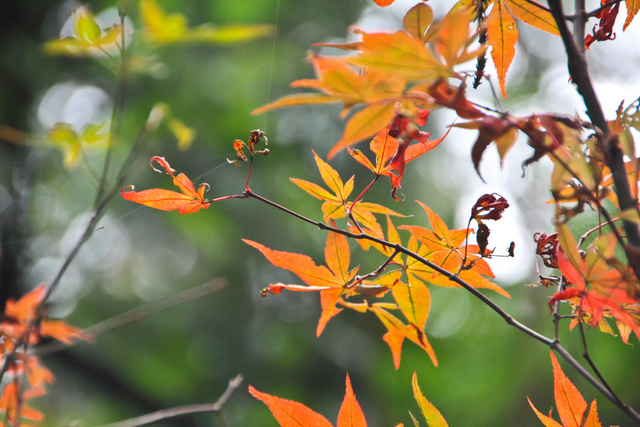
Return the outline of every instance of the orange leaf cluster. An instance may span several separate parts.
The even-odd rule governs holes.
[[[270,395],[259,391],[249,385],[249,392],[256,398],[260,400],[267,405],[278,422],[281,427],[305,427],[309,426],[326,427],[334,426],[323,416],[317,413],[300,403]],[[336,427],[366,427],[366,420],[363,412],[355,397],[348,374],[347,373],[345,396],[339,412]]]
[[[429,95],[429,89],[451,76],[463,80],[464,76],[455,72],[452,67],[473,59],[483,52],[484,48],[473,50],[469,49],[475,37],[470,33],[470,20],[458,18],[461,13],[469,13],[467,8],[458,9],[437,24],[433,24],[433,12],[427,4],[420,3],[407,12],[403,21],[405,29],[392,33],[369,33],[357,30],[362,37],[360,42],[326,46],[358,51],[355,55],[336,57],[311,56],[311,60],[316,73],[316,79],[295,80],[291,86],[318,90],[319,93],[306,93],[290,95],[253,111],[255,115],[273,109],[298,105],[340,102],[344,105],[342,118],[351,113],[342,136],[329,153],[329,158],[350,145],[378,134],[398,117],[398,108],[402,113],[402,120],[417,127],[423,120],[419,109],[437,105],[438,100]],[[399,153],[397,159],[403,159],[403,153]]]
[[[69,343],[76,339],[91,339],[81,330],[71,326],[60,320],[52,320],[44,318],[44,310],[41,305],[46,292],[45,285],[41,285],[18,300],[8,299],[6,305],[3,320],[0,324],[1,363],[8,365],[7,372],[14,377],[4,388],[0,397],[0,412],[5,412],[6,417],[5,421],[12,425],[17,424],[21,417],[35,422],[43,419],[43,414],[29,406],[23,401],[46,394],[45,384],[54,382],[54,376],[49,370],[41,365],[37,356],[27,353],[27,349],[39,342],[41,337],[49,337],[65,343]]]
[[[317,329],[318,336],[322,333],[328,321],[345,307],[362,313],[373,312],[387,330],[383,338],[391,349],[394,365],[399,368],[403,341],[407,339],[422,348],[437,366],[437,359],[424,331],[431,304],[431,298],[428,284],[449,287],[459,286],[446,277],[411,257],[402,260],[389,246],[363,239],[358,241],[365,250],[372,246],[388,258],[389,271],[380,271],[357,277],[358,268],[350,269],[351,254],[347,239],[344,235],[330,230],[325,247],[325,265],[317,266],[310,257],[301,254],[273,250],[253,241],[244,242],[259,250],[273,265],[291,271],[303,281],[305,285],[276,283],[263,290],[263,295],[280,293],[284,289],[292,291],[319,291],[322,311]],[[432,229],[416,226],[401,226],[411,234],[407,245],[408,249],[461,278],[474,287],[490,289],[508,297],[508,293],[487,279],[494,277],[491,268],[482,257],[478,246],[465,244],[469,229],[450,231],[441,218],[422,203]],[[356,234],[364,233],[392,244],[402,244],[401,238],[390,217],[398,214],[384,207],[362,201],[352,202],[348,200],[354,186],[353,177],[345,183],[334,169],[314,153],[316,162],[322,178],[329,190],[313,183],[292,178],[293,182],[312,196],[323,201],[322,210],[325,221],[335,228],[335,220],[348,216],[351,221],[350,231]],[[391,170],[386,143],[373,142],[372,149],[379,156],[375,166],[352,149],[352,155],[379,176]],[[480,219],[496,219],[508,205],[504,199],[488,195],[485,202],[480,202],[476,215]],[[387,234],[383,230],[373,214],[384,214],[387,218]],[[408,150],[421,144],[415,144],[405,151],[408,160],[416,153],[422,149]],[[392,301],[379,300],[388,294]],[[401,313],[405,320],[401,320],[393,311]]]
[[[640,303],[634,298],[630,296],[626,288],[629,282],[623,273],[617,269],[609,267],[601,256],[587,256],[586,261],[579,257],[569,260],[563,251],[562,245],[557,253],[558,267],[563,276],[570,285],[553,296],[549,304],[565,300],[572,303],[576,317],[571,325],[586,321],[593,327],[600,326],[602,330],[608,328],[603,323],[605,318],[611,318],[615,320],[623,341],[627,344],[632,331],[640,340]],[[632,272],[628,272],[629,277]]]
[[[281,427],[306,427],[310,426],[331,427],[332,425],[325,417],[315,412],[301,403],[270,395],[259,391],[252,386],[248,386],[250,394],[267,405]],[[336,427],[367,427],[366,419],[353,391],[350,378],[347,373],[345,389],[345,396],[339,411]],[[448,425],[444,418],[435,406],[425,398],[419,386],[415,371],[412,377],[412,385],[415,399],[428,426],[435,427],[447,427]],[[415,425],[419,425],[412,414]],[[395,427],[403,427],[401,423]]]

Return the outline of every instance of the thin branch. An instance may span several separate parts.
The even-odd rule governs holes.
[[[255,193],[250,190],[245,190],[244,194],[248,197],[257,199],[295,217],[315,226],[322,230],[330,231],[358,240],[368,240],[393,249],[398,252],[403,253],[446,277],[451,281],[463,287],[504,319],[510,325],[548,346],[557,352],[603,395],[638,423],[640,423],[640,414],[627,404],[621,402],[571,355],[556,339],[549,338],[521,323],[510,315],[488,297],[456,275],[399,244],[395,244],[364,233],[354,233],[334,227],[321,222],[315,221],[278,204]]]
[[[238,374],[235,378],[231,379],[227,388],[217,401],[212,404],[202,404],[188,405],[162,410],[127,420],[102,426],[100,427],[137,427],[161,421],[165,421],[184,416],[202,413],[213,413],[219,416],[224,406],[231,396],[234,391],[239,387],[243,379],[242,374]],[[224,421],[219,417],[222,425],[225,426]]]
[[[157,127],[158,123],[153,109],[145,126],[138,136],[121,167],[118,173],[115,184],[109,193],[105,195],[95,208],[94,212],[82,234],[63,263],[58,272],[47,289],[43,297],[40,305],[43,306],[60,282],[66,271],[79,252],[82,247],[95,231],[97,224],[101,218],[107,205],[123,186],[132,168],[134,160],[146,141],[148,133]]]
[[[149,316],[215,292],[223,288],[226,284],[225,278],[217,278],[210,282],[205,284],[168,297],[159,301],[149,303],[105,320],[83,330],[82,333],[91,337],[92,339],[141,320]],[[68,344],[58,341],[53,341],[47,344],[40,346],[35,350],[35,354],[41,357],[69,348],[83,341],[76,340]]]
[[[559,324],[562,317],[559,313],[560,301],[555,301],[553,308],[553,314],[554,332],[555,340],[559,343]],[[558,288],[557,292],[560,292],[564,290],[564,278],[561,277],[558,283]]]
[[[585,232],[580,238],[578,242],[578,247],[581,247],[588,237],[592,233],[602,229],[604,227],[611,224],[612,223],[617,221],[621,219],[619,218],[614,218],[611,222],[607,221]]]
[[[594,372],[598,377],[601,383],[610,391],[613,396],[617,401],[619,405],[623,405],[623,403],[604,378],[595,364],[591,358],[588,349],[583,323],[581,319],[580,311],[578,314],[578,323],[582,342],[584,351],[583,356],[587,361],[590,366]]]

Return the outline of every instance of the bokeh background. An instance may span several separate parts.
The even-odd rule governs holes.
[[[385,330],[374,316],[346,311],[330,321],[321,338],[314,337],[320,307],[317,294],[288,292],[262,299],[260,289],[274,282],[297,283],[298,278],[269,264],[257,251],[240,242],[244,237],[277,249],[308,254],[322,264],[325,233],[254,200],[229,200],[188,216],[147,209],[119,199],[112,203],[93,236],[72,265],[51,300],[51,314],[85,328],[123,312],[223,277],[228,285],[220,291],[154,315],[97,338],[95,344],[81,344],[43,358],[57,378],[48,395],[34,403],[46,413],[45,425],[97,425],[179,405],[216,401],[234,375],[242,373],[246,379],[224,408],[228,423],[235,426],[276,425],[266,406],[247,393],[249,383],[261,391],[302,402],[334,422],[342,400],[347,371],[370,426],[412,425],[408,412],[419,413],[411,392],[411,375],[416,371],[423,391],[453,426],[540,425],[526,400],[527,395],[543,413],[554,405],[549,349],[514,329],[462,289],[432,289],[432,307],[426,330],[441,365],[436,368],[418,347],[405,342],[400,370],[394,370],[390,352],[381,338]],[[120,163],[156,101],[168,104],[172,113],[198,132],[191,150],[179,151],[172,133],[162,128],[142,154],[129,181],[138,188],[171,187],[167,176],[154,173],[146,163],[153,154],[166,157],[177,171],[211,185],[209,198],[242,192],[247,169],[226,164],[235,155],[231,142],[258,127],[268,133],[271,155],[256,160],[252,190],[310,217],[321,220],[320,203],[290,183],[289,176],[319,182],[311,148],[323,157],[340,137],[343,125],[337,105],[290,108],[255,117],[248,112],[293,91],[288,86],[292,80],[312,77],[312,69],[304,59],[312,43],[351,40],[350,24],[368,30],[395,30],[414,1],[397,0],[392,8],[379,9],[369,0],[294,1],[290,0],[187,1],[161,0],[162,8],[187,15],[192,25],[243,23],[277,25],[275,36],[230,46],[199,45],[158,49],[148,70],[129,81],[115,162]],[[3,302],[52,279],[89,219],[102,157],[97,149],[75,168],[64,168],[61,152],[40,137],[56,122],[68,122],[78,131],[85,123],[109,119],[116,87],[114,74],[93,60],[44,56],[41,44],[58,36],[79,2],[32,0],[0,4],[0,123],[32,135],[18,144],[5,129],[0,144],[0,297]],[[391,199],[389,184],[381,180],[368,199],[413,216],[407,221],[426,226],[426,218],[413,200],[425,202],[453,228],[465,227],[472,202],[483,193],[499,192],[512,203],[503,220],[492,227],[491,244],[501,251],[515,240],[517,257],[492,262],[500,282],[513,297],[490,296],[520,321],[549,336],[554,332],[546,304],[552,291],[524,286],[537,281],[532,234],[553,231],[546,189],[550,166],[542,161],[523,172],[519,164],[531,153],[522,140],[500,170],[496,152],[486,152],[482,167],[485,184],[474,172],[469,154],[475,133],[455,130],[440,147],[409,166],[403,182],[404,203]],[[546,111],[584,115],[584,107],[568,82],[563,49],[559,40],[521,24],[516,59],[508,75],[508,99],[497,104],[487,82],[468,97],[519,114]],[[588,56],[609,117],[623,98],[630,104],[640,93],[638,50],[630,47],[640,36],[636,24],[615,41],[593,46]],[[640,407],[638,350],[600,332],[587,331],[590,353],[611,385],[631,406]],[[604,425],[629,425],[629,420],[566,365],[566,372],[590,402],[595,398]],[[356,189],[363,189],[371,177],[344,152],[331,163],[345,179],[357,172]],[[384,259],[363,251],[352,241],[352,263],[367,273]],[[434,111],[427,127],[436,138],[445,133],[454,116]],[[117,16],[114,1],[96,1],[86,4],[107,24]],[[562,325],[562,341],[577,356],[582,352],[578,333]],[[212,414],[180,419],[179,425],[216,425]],[[588,215],[574,224],[577,234],[594,226],[596,219]],[[137,1],[124,2],[131,12],[127,22],[139,28]],[[439,0],[430,4],[441,17],[453,3]],[[340,53],[316,48],[322,55]]]

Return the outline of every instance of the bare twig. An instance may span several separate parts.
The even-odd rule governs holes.
[[[156,422],[165,421],[184,416],[201,413],[215,413],[222,425],[226,426],[220,415],[224,406],[233,393],[240,385],[243,379],[242,374],[238,374],[235,378],[231,379],[227,388],[217,401],[212,404],[202,404],[188,405],[162,410],[127,420],[102,426],[100,427],[134,427],[146,425]]]
[[[354,282],[349,287],[351,288],[356,286],[363,282],[363,281],[372,277],[375,277],[382,273],[387,266],[392,262],[395,257],[399,252],[397,249],[394,249],[394,252],[377,268],[373,271],[367,274],[361,276],[359,275],[354,278]]]
[[[105,320],[83,330],[82,333],[87,335],[94,339],[99,336],[141,320],[149,316],[187,302],[215,292],[223,288],[226,284],[225,279],[221,278],[217,278],[210,282],[205,284],[182,292],[159,301],[149,303]],[[71,347],[81,342],[79,339],[68,344],[58,341],[53,341],[49,343],[38,347],[35,351],[36,354],[42,357]]]

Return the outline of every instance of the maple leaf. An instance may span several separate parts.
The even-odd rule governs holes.
[[[341,117],[345,117],[352,107],[359,104],[366,104],[363,108],[353,114],[346,124],[342,137],[330,152],[329,159],[342,148],[374,135],[392,119],[395,111],[395,104],[402,96],[405,85],[405,81],[384,71],[369,68],[358,70],[344,62],[344,58],[334,58],[314,55],[310,57],[317,79],[305,79],[294,81],[290,86],[314,89],[324,93],[298,94],[289,95],[257,109],[251,114],[260,114],[273,109],[301,105],[340,102],[344,105]]]
[[[636,0],[625,0],[625,4],[627,8],[627,17],[623,26],[623,31],[626,30],[640,9],[640,1]]]
[[[566,376],[562,370],[559,363],[553,352],[550,352],[552,362],[554,378],[554,397],[559,416],[562,424],[539,412],[535,407],[529,398],[527,398],[530,405],[542,423],[548,427],[581,427],[585,426],[594,427],[602,427],[598,418],[596,400],[593,401],[587,414],[588,406],[581,394]]]
[[[419,330],[423,330],[429,314],[431,301],[430,291],[426,285],[411,274],[408,274],[408,284],[397,281],[392,288],[393,297],[401,311],[407,320]]]
[[[480,178],[484,180],[480,172],[479,166],[484,152],[488,147],[490,143],[495,141],[499,152],[501,168],[503,165],[505,156],[518,138],[518,128],[508,120],[503,119],[490,116],[486,116],[481,119],[452,125],[456,127],[468,129],[478,129],[478,136],[472,148],[471,155],[475,170]]]
[[[55,146],[63,152],[64,158],[63,162],[65,167],[72,168],[76,166],[81,157],[83,147],[101,148],[106,144],[109,138],[106,133],[99,133],[105,127],[106,121],[98,124],[93,124],[89,123],[82,128],[81,132],[76,132],[68,123],[57,123],[51,128],[47,132],[44,139]]]
[[[7,300],[4,313],[6,318],[12,319],[25,326],[35,320],[38,316],[38,312],[37,312],[46,292],[46,287],[42,284],[33,290],[24,295],[18,300],[11,298]]]
[[[246,239],[242,241],[257,249],[275,266],[289,270],[295,274],[310,287],[314,290],[319,290],[321,301],[322,312],[316,332],[317,336],[321,334],[330,318],[338,314],[341,310],[336,307],[336,303],[344,296],[355,293],[346,286],[353,278],[357,274],[358,268],[349,271],[350,253],[348,242],[345,236],[330,231],[328,236],[325,251],[325,259],[328,266],[317,266],[309,256],[294,253],[272,250],[258,243]],[[283,288],[295,291],[302,290],[296,286],[278,284],[269,286],[269,293],[279,293]]]
[[[337,427],[357,427],[359,426],[366,427],[366,422],[364,414],[357,400],[353,391],[349,376],[347,373],[345,388],[345,396],[338,415],[337,423]]]
[[[155,0],[140,0],[140,14],[144,27],[143,35],[147,41],[161,45],[181,43],[205,42],[216,43],[228,43],[239,42],[269,35],[272,31],[272,27],[267,25],[235,25],[216,27],[206,24],[193,28],[189,28],[187,17],[178,13],[168,14],[159,6]]]
[[[466,86],[464,82],[458,87],[451,85],[449,85],[445,79],[439,80],[429,87],[428,91],[429,95],[433,97],[434,101],[439,105],[455,110],[458,116],[465,119],[474,119],[483,117],[486,115],[476,108],[474,104],[467,100],[465,96],[465,90]]]
[[[429,356],[434,366],[438,366],[438,362],[434,351],[423,330],[412,324],[406,325],[396,317],[387,311],[384,303],[375,303],[370,308],[379,319],[388,331],[382,338],[390,347],[395,368],[399,370],[401,358],[402,345],[405,338],[413,342],[422,348]]]
[[[416,372],[414,372],[412,378],[412,384],[414,397],[426,422],[428,427],[448,427],[448,424],[437,408],[425,398],[419,386]]]
[[[359,46],[362,54],[346,59],[349,63],[388,72],[410,81],[421,82],[433,82],[441,78],[446,78],[452,75],[451,69],[439,61],[421,39],[413,37],[405,31],[398,31],[394,33],[362,33],[363,38]]]
[[[328,191],[316,184],[303,180],[295,178],[290,178],[291,181],[303,190],[314,197],[324,202],[321,208],[325,222],[346,217],[349,212],[357,222],[370,230],[376,231],[380,228],[373,214],[373,213],[397,216],[404,216],[392,210],[377,204],[366,202],[360,202],[354,203],[347,200],[354,188],[354,175],[344,184],[336,170],[323,160],[313,151],[314,157],[319,171],[323,180],[331,192]]]
[[[4,315],[6,320],[0,325],[3,333],[15,340],[20,339],[26,332],[30,331],[29,344],[36,344],[41,336],[47,336],[67,344],[71,343],[75,339],[79,339],[90,340],[90,336],[78,328],[69,325],[63,321],[59,320],[41,319],[44,315],[44,311],[41,307],[42,300],[46,294],[46,287],[41,284],[36,288],[24,295],[16,301],[15,299],[9,298],[6,303]]]
[[[434,17],[432,9],[424,3],[419,3],[412,7],[405,15],[403,19],[403,28],[412,36],[422,40],[426,34],[428,29],[433,22],[433,17]]]
[[[91,341],[91,336],[86,333],[80,328],[74,327],[61,320],[55,320],[43,319],[39,329],[41,336],[45,336],[50,337],[66,344],[70,344],[76,339],[82,339],[87,341]]]
[[[204,199],[204,193],[209,185],[202,183],[196,192],[193,183],[184,173],[174,176],[174,171],[163,157],[156,156],[151,158],[150,163],[152,168],[157,171],[153,165],[154,161],[159,163],[173,179],[174,185],[178,187],[183,193],[179,193],[174,191],[161,189],[153,189],[137,192],[133,191],[133,186],[121,189],[121,195],[124,199],[157,209],[166,211],[177,210],[181,214],[196,212],[201,209],[209,208],[210,202]]]
[[[432,26],[430,30],[425,34],[424,38],[430,41],[435,39],[434,44],[435,49],[442,58],[447,66],[451,69],[456,65],[464,63],[484,54],[486,48],[483,44],[477,49],[473,51],[468,50],[470,46],[474,44],[476,38],[476,34],[470,34],[470,23],[475,18],[473,10],[466,1],[458,1],[442,20]]]
[[[310,409],[306,406],[300,403],[270,395],[257,390],[253,387],[249,385],[249,393],[267,405],[276,419],[279,423],[281,427],[305,427],[312,426],[316,427],[333,426],[326,418]],[[347,374],[345,384],[345,396],[339,412],[336,427],[366,427],[366,422],[364,414],[353,392],[349,375]]]
[[[507,6],[513,17],[536,28],[554,35],[559,36],[559,32],[555,20],[549,10],[533,0],[503,0],[505,5]]]
[[[326,418],[310,409],[306,406],[300,403],[267,394],[259,391],[252,386],[249,386],[249,391],[251,395],[260,400],[268,406],[274,417],[282,427],[304,427],[308,426],[321,427],[332,427],[332,425]]]
[[[498,220],[502,218],[502,214],[509,206],[507,200],[503,197],[495,193],[491,194],[485,194],[479,197],[471,210],[471,218],[476,220],[481,225],[482,220]]]
[[[51,55],[96,56],[101,56],[106,54],[107,50],[113,47],[122,30],[119,24],[105,30],[101,29],[96,21],[93,13],[84,7],[81,7],[74,12],[74,22],[73,29],[74,35],[70,37],[51,40],[45,43],[43,47],[44,52]]]
[[[492,48],[491,55],[498,74],[498,79],[503,97],[507,99],[506,90],[506,75],[515,55],[515,46],[519,37],[515,19],[522,21],[537,28],[555,35],[560,35],[556,24],[549,10],[533,1],[525,0],[496,0],[492,2],[493,7],[486,20],[488,43]]]

